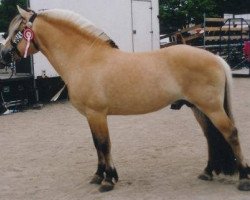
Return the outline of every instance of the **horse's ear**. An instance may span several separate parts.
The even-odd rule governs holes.
[[[22,17],[28,21],[31,16],[31,14],[32,13],[28,12],[17,5],[17,8],[19,13]]]

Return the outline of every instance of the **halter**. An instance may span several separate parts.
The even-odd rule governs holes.
[[[11,56],[12,62],[14,59],[14,54],[16,54],[20,57],[22,57],[21,53],[20,52],[17,47],[20,42],[23,38],[27,41],[27,44],[25,50],[24,58],[28,57],[27,56],[27,54],[30,44],[30,42],[32,42],[34,46],[38,51],[39,49],[39,48],[37,44],[35,43],[34,38],[34,33],[31,28],[35,19],[37,16],[37,14],[33,11],[32,10],[33,14],[30,18],[28,22],[24,28],[23,30],[17,32],[16,37],[15,35],[14,41],[12,40],[10,40],[12,48],[9,52]]]

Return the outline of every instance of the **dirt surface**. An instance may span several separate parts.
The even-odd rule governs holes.
[[[82,200],[91,199],[95,200],[102,199],[112,200],[127,199],[149,199],[156,200],[160,199],[203,200],[221,200],[250,200],[250,192],[241,192],[237,190],[237,175],[231,177],[219,176],[209,182],[199,180],[197,177],[207,163],[207,149],[205,139],[190,109],[184,108],[179,111],[170,110],[169,107],[157,112],[145,115],[131,116],[109,116],[109,124],[112,143],[112,151],[113,159],[119,174],[120,180],[113,191],[106,193],[99,193],[97,185],[88,184],[96,169],[97,158],[89,128],[85,118],[78,113],[67,101],[53,104],[45,105],[42,110],[29,110],[19,113],[0,117],[0,200]],[[239,131],[241,143],[246,160],[250,163],[250,79],[234,79],[234,89],[233,93],[234,107],[234,113]]]

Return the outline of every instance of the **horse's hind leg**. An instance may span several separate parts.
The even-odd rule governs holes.
[[[219,106],[221,104],[216,104],[218,105],[214,106],[209,107],[211,108],[205,107],[201,110],[206,114],[213,124],[220,132],[231,147],[234,154],[236,163],[239,171],[240,179],[240,183],[238,187],[241,190],[250,190],[250,182],[248,179],[248,169],[249,169],[243,158],[243,157],[238,137],[238,132],[233,122],[228,116],[225,111],[223,107]]]
[[[223,136],[219,131],[212,123],[207,116],[198,109],[196,107],[192,107],[194,114],[202,129],[207,140],[208,148],[208,160],[207,165],[204,170],[202,174],[199,175],[199,178],[203,180],[212,180],[213,174],[212,172],[215,171],[216,174],[223,173],[227,175],[231,175],[235,173],[237,170],[237,165],[236,163],[234,154],[231,147],[230,146],[226,141]]]
[[[87,117],[92,134],[95,147],[96,147],[98,158],[98,165],[97,170],[92,180],[91,179],[91,183],[101,184],[100,191],[105,192],[103,191],[108,191],[113,189],[114,185],[113,178],[117,183],[118,179],[118,175],[112,161],[111,154],[111,146],[108,129],[107,123],[107,119],[105,114],[93,111],[92,111],[87,114]]]

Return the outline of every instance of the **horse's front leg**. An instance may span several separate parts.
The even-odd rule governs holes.
[[[107,191],[111,190],[114,188],[114,184],[118,181],[118,175],[116,170],[113,164],[111,154],[111,146],[108,128],[107,123],[107,118],[106,114],[94,111],[90,111],[92,112],[88,112],[87,117],[92,134],[95,147],[96,147],[98,158],[98,165],[97,170],[91,182],[97,184],[101,184],[100,191],[104,192]]]

